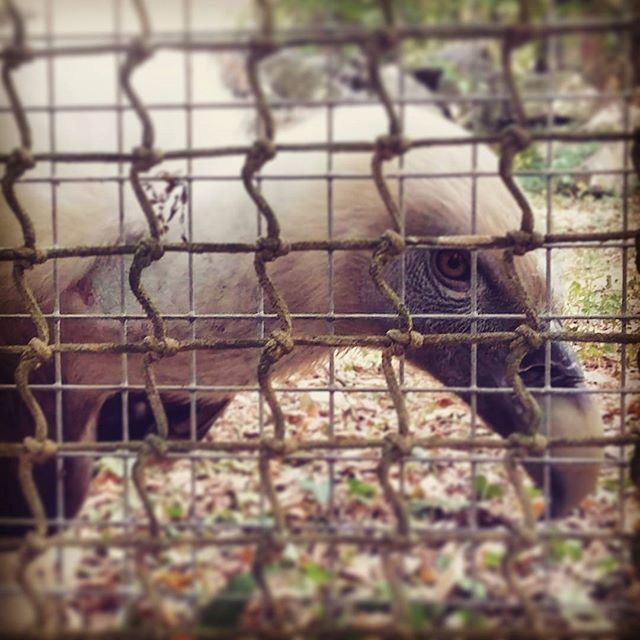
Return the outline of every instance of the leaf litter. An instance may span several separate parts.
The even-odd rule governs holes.
[[[164,461],[148,469],[146,487],[165,534],[175,539],[176,546],[144,559],[160,596],[165,619],[178,626],[196,620],[202,625],[250,624],[260,619],[260,593],[250,576],[255,551],[251,545],[193,548],[180,543],[180,535],[216,532],[223,536],[273,524],[254,455]],[[620,540],[578,540],[561,534],[618,527],[629,532],[638,512],[626,471],[614,464],[605,466],[595,491],[575,512],[560,522],[539,525],[557,530],[557,537],[518,556],[517,575],[529,597],[547,603],[568,626],[611,625],[608,605],[632,594],[630,561]],[[392,481],[403,490],[414,527],[454,530],[464,527],[491,528],[522,520],[518,501],[494,450],[475,449],[472,462],[466,452],[441,449],[415,449],[409,460],[391,470]],[[391,621],[388,588],[376,547],[318,544],[289,546],[269,564],[267,580],[288,619],[301,625],[339,610],[341,622]],[[379,451],[369,450],[333,451],[329,457],[300,456],[272,464],[273,480],[289,527],[296,530],[393,532],[394,520],[375,473]],[[416,546],[404,553],[401,570],[405,588],[419,608],[415,622],[470,626],[499,625],[501,618],[488,606],[475,616],[452,615],[457,611],[502,601],[515,605],[501,569],[506,547],[500,542],[453,541]],[[300,439],[326,438],[332,430],[336,438],[381,438],[396,431],[395,412],[386,393],[349,391],[348,387],[385,387],[378,359],[353,351],[336,355],[336,375],[346,383],[334,396],[334,417],[330,422],[329,393],[314,391],[279,394],[287,419],[287,436]],[[153,616],[137,577],[133,554],[119,549],[83,551],[65,602],[69,620],[87,629],[104,629]],[[105,457],[97,461],[91,492],[69,535],[96,540],[124,533],[131,536],[148,534],[144,511],[131,482],[132,459]],[[471,412],[456,396],[445,392],[406,393],[413,433],[419,436],[464,437],[470,434]],[[257,439],[261,409],[255,392],[239,393],[206,437],[211,440]],[[607,434],[620,433],[620,394],[602,395],[602,407]],[[620,384],[606,367],[586,368],[590,386],[615,388]],[[438,384],[420,371],[404,365],[405,387],[433,387]],[[542,493],[526,480],[526,486],[537,514],[544,510]],[[313,389],[313,379],[291,376],[283,386]],[[478,420],[475,430],[477,437],[498,438]],[[626,412],[627,429],[638,423],[637,406]],[[610,446],[605,455],[613,463],[627,453]]]

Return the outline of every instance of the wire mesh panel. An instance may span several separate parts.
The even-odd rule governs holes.
[[[588,12],[562,3],[499,2],[437,8],[423,2],[333,3],[106,0],[96,3],[6,0],[0,20],[3,35],[1,311],[0,340],[2,615],[8,633],[71,636],[117,630],[118,637],[183,634],[187,637],[543,637],[612,637],[637,630],[637,468],[638,270],[638,18],[631,3]]]

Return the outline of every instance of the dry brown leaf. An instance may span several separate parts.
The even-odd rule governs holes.
[[[160,575],[155,576],[155,580],[160,584],[162,584],[175,591],[180,591],[192,585],[193,581],[193,574],[190,572],[185,572],[177,570],[171,570],[171,569],[161,573]]]
[[[318,417],[320,413],[319,407],[317,403],[312,399],[309,393],[303,393],[300,398],[300,407],[303,412],[310,417]]]

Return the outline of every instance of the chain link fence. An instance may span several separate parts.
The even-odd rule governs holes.
[[[536,638],[556,631],[564,637],[613,637],[614,631],[554,630],[518,575],[518,560],[526,550],[542,549],[541,563],[558,536],[583,540],[617,540],[631,549],[636,572],[638,535],[619,528],[558,532],[550,521],[540,524],[517,464],[530,456],[552,456],[559,447],[632,447],[631,479],[638,483],[638,434],[634,431],[580,439],[543,436],[541,407],[520,377],[521,364],[530,351],[555,342],[637,345],[640,338],[627,330],[626,315],[619,331],[582,331],[557,328],[548,313],[542,321],[516,270],[517,261],[528,252],[574,246],[614,248],[626,253],[638,248],[639,232],[626,224],[621,230],[541,233],[535,229],[533,211],[514,176],[514,161],[535,144],[620,142],[630,151],[634,165],[625,176],[628,203],[631,199],[627,178],[640,170],[639,131],[576,132],[532,129],[513,68],[513,55],[523,45],[569,34],[612,34],[636,45],[640,38],[638,19],[561,21],[537,21],[527,16],[527,3],[521,3],[519,20],[511,24],[416,25],[403,23],[392,0],[379,2],[382,27],[280,28],[273,5],[265,0],[257,2],[258,25],[255,30],[203,39],[192,33],[176,39],[153,31],[154,4],[132,0],[139,34],[106,42],[31,43],[21,2],[7,0],[4,13],[13,35],[2,51],[2,82],[20,144],[12,153],[0,155],[3,165],[2,194],[23,232],[22,246],[0,247],[0,260],[13,263],[12,281],[32,324],[32,338],[25,344],[0,344],[1,356],[18,358],[14,386],[34,423],[33,433],[0,443],[0,457],[18,459],[19,486],[30,508],[32,529],[23,537],[1,539],[3,550],[20,548],[17,581],[36,612],[36,630],[56,630],[60,637],[74,637],[74,632],[59,630],[60,604],[29,573],[29,566],[47,551],[72,548],[123,549],[132,560],[138,587],[150,609],[153,633],[169,633],[162,593],[150,577],[149,565],[171,546],[192,549],[243,547],[252,549],[251,574],[259,600],[259,614],[254,626],[236,633],[251,637],[431,637],[435,630],[412,625],[415,603],[403,572],[403,558],[411,550],[452,541],[478,543],[492,541],[506,545],[498,567],[517,612],[498,635]],[[402,133],[402,101],[391,96],[380,69],[405,43],[479,39],[497,42],[501,53],[501,73],[513,123],[499,132],[460,137],[409,139]],[[508,343],[507,377],[530,426],[528,432],[503,439],[475,436],[423,436],[412,428],[399,361],[412,349],[453,343],[475,345]],[[385,176],[385,168],[416,148],[490,144],[499,150],[499,176],[521,209],[521,226],[505,235],[408,236],[405,232],[402,206]],[[165,49],[193,54],[231,52],[245,54],[246,81],[258,122],[254,144],[205,148],[159,149],[153,115],[137,91],[132,75]],[[273,109],[261,76],[261,64],[276,52],[313,46],[324,48],[356,47],[364,61],[371,95],[383,106],[388,128],[382,136],[351,143],[326,140],[280,143]],[[142,134],[137,147],[128,151],[79,153],[52,150],[35,152],[29,113],[16,87],[15,74],[35,61],[111,54],[120,56],[119,85],[127,107],[136,115]],[[332,350],[357,347],[377,350],[397,421],[395,432],[382,437],[360,436],[304,440],[290,436],[280,391],[274,389],[273,368],[287,354],[310,347]],[[420,333],[401,294],[388,282],[385,267],[412,247],[502,251],[505,271],[526,312],[515,331]],[[371,158],[371,179],[388,215],[388,230],[379,237],[290,241],[282,235],[278,214],[261,188],[261,172],[277,155],[310,152],[364,154]],[[141,440],[69,441],[57,436],[31,386],[35,371],[63,354],[108,354],[141,354],[146,400],[158,432]],[[158,303],[144,290],[145,271],[171,253],[193,254],[253,254],[256,279],[277,326],[264,336],[251,339],[214,336],[185,339],[173,337]],[[36,237],[30,209],[23,202],[19,185],[41,164],[101,163],[127,167],[127,180],[147,223],[146,235],[137,242],[102,246],[42,246]],[[257,385],[274,423],[257,440],[174,439],[156,373],[158,364],[186,352],[259,350]],[[326,253],[368,251],[373,282],[395,312],[397,326],[382,335],[294,334],[296,320],[267,267],[296,251]],[[87,257],[131,256],[128,283],[148,322],[148,335],[138,341],[68,343],[51,334],[51,315],[43,312],[28,278],[33,266]],[[148,184],[149,173],[167,161],[244,157],[240,180],[262,219],[264,234],[252,243],[167,241]],[[293,626],[271,584],[269,567],[290,545],[367,548],[377,558],[386,584],[387,616],[381,623],[313,619],[305,626]],[[209,532],[195,526],[171,531],[161,522],[148,489],[149,470],[166,461],[199,455],[251,456],[256,462],[270,524],[229,533]],[[469,461],[480,449],[501,459],[520,508],[507,527],[415,527],[399,475],[417,449],[467,453]],[[47,515],[34,475],[40,465],[58,457],[132,455],[131,481],[146,515],[146,533],[75,539],[50,529],[59,522]],[[378,533],[351,531],[338,526],[292,529],[280,499],[274,470],[303,456],[345,454],[357,456],[376,451],[376,480],[394,524]],[[437,637],[495,637],[498,630],[441,629]],[[229,637],[230,630],[189,626],[183,637]],[[637,55],[631,63],[630,97],[637,88],[640,77]],[[150,631],[146,628],[123,630],[117,637],[139,637]],[[57,394],[64,381],[48,386]],[[620,384],[621,404],[627,402]]]

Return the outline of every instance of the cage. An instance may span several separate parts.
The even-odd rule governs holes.
[[[619,637],[637,632],[638,331],[638,16],[632,3],[496,2],[273,2],[6,0],[2,10],[2,271],[0,329],[2,500],[2,635],[73,637],[147,637]]]

